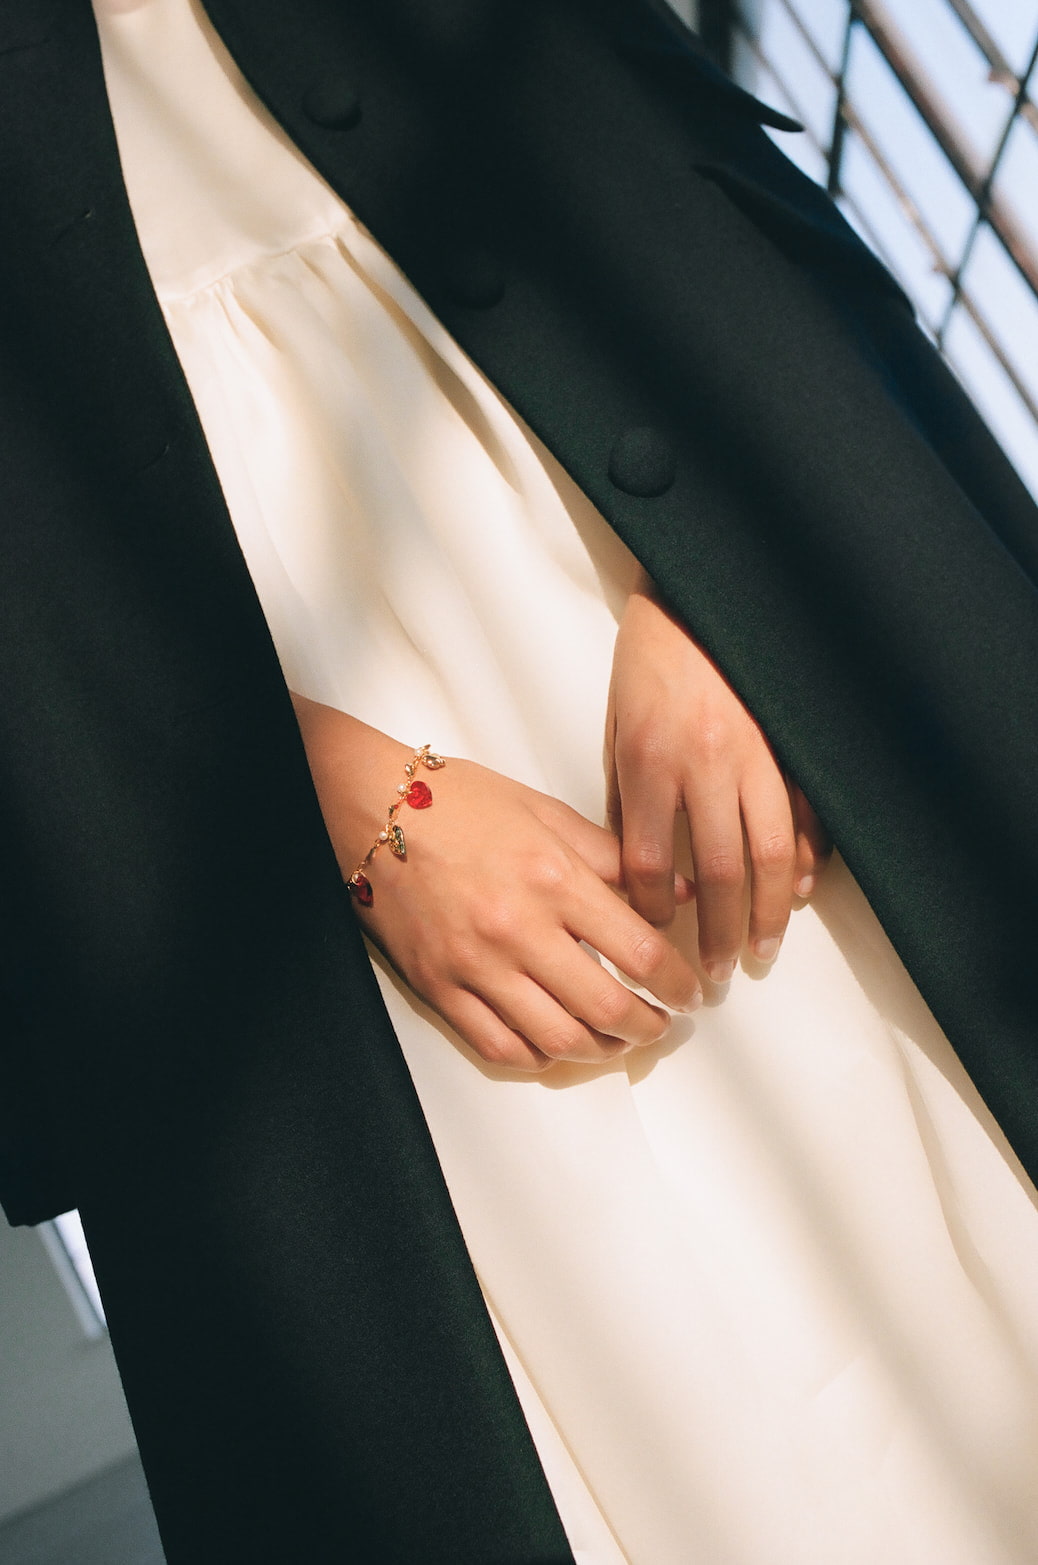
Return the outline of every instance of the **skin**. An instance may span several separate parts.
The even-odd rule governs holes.
[[[758,961],[773,961],[796,895],[809,896],[828,852],[823,831],[802,794],[784,778],[763,735],[706,654],[662,608],[646,580],[630,597],[616,641],[607,733],[612,831],[591,823],[563,803],[471,762],[453,758],[444,771],[425,774],[435,791],[435,807],[401,823],[409,836],[406,862],[382,850],[369,870],[376,897],[370,910],[354,904],[365,931],[411,987],[488,1063],[541,1071],[558,1060],[598,1063],[663,1037],[670,1017],[616,980],[583,947],[584,942],[672,1011],[692,1011],[703,1001],[699,978],[662,931],[679,904],[696,895],[702,965],[715,984],[728,980],[741,951],[749,895],[749,947]],[[414,751],[348,715],[296,695],[292,696],[322,812],[344,879],[357,867],[384,824],[388,800]],[[683,811],[690,837],[695,888],[673,869],[674,817]]]
[[[659,602],[647,577],[630,596],[616,641],[607,720],[609,820],[622,842],[623,877],[630,905],[653,923],[667,924],[674,915],[673,830],[675,813],[685,813],[697,891],[700,956],[708,976],[717,984],[729,980],[742,950],[746,898],[749,894],[748,944],[758,963],[775,961],[795,897],[809,898],[831,850],[823,827],[800,789],[784,776],[763,733],[709,657]]]

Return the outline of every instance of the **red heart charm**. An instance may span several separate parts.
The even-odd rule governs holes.
[[[362,906],[369,907],[373,906],[373,889],[367,877],[358,870],[347,883],[350,892]]]

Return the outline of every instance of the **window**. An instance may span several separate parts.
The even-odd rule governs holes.
[[[1038,496],[1038,218],[1032,193],[1038,188],[1038,0],[916,0],[895,7],[893,0],[736,0],[730,57],[737,80],[806,124],[804,136],[775,133],[776,142],[812,177],[829,188],[849,220],[884,260],[916,303],[922,323],[956,370],[1030,488]]]

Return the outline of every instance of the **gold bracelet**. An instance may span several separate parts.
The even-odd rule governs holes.
[[[395,819],[404,802],[414,809],[426,809],[433,803],[432,793],[427,783],[414,777],[420,765],[435,771],[447,765],[445,759],[432,751],[430,745],[423,745],[405,766],[406,781],[397,787],[398,797],[390,807],[385,825],[368,852],[346,882],[347,888],[362,907],[373,906],[374,894],[370,881],[364,872],[381,847],[387,844],[398,859],[405,859],[407,850],[403,830]]]

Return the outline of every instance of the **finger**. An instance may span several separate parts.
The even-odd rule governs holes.
[[[605,730],[606,817],[610,829],[619,838],[622,834],[622,810],[616,766],[615,667],[609,689]]]
[[[701,987],[694,971],[666,937],[619,899],[582,894],[584,888],[578,888],[567,909],[566,927],[575,938],[584,941],[639,986],[646,989],[662,1003],[674,1010],[688,1012],[695,1010],[702,1001]]]
[[[700,957],[712,982],[723,984],[731,978],[742,945],[745,875],[743,831],[738,796],[731,786],[705,790],[692,778],[686,788],[685,803],[689,824],[698,914]]]
[[[828,833],[798,785],[790,783],[789,792],[796,825],[796,852],[795,891],[797,896],[807,899],[813,893],[817,880],[832,854],[832,843]]]
[[[610,831],[596,825],[562,802],[543,795],[537,795],[534,809],[539,819],[567,844],[601,881],[617,890],[625,890],[619,839]],[[672,882],[672,894],[677,905],[684,905],[695,895],[694,884],[681,874],[675,871]]]
[[[524,1036],[512,1028],[480,997],[468,991],[453,990],[451,998],[434,1006],[465,1043],[489,1064],[535,1073],[542,1072],[554,1063]]]
[[[676,786],[662,767],[653,770],[640,763],[634,763],[621,746],[616,759],[618,786],[622,811],[621,858],[625,886],[631,907],[650,923],[665,924],[671,922],[675,912],[674,827],[678,801]]]
[[[522,974],[513,974],[500,988],[489,991],[486,997],[505,1025],[526,1039],[548,1059],[588,1064],[602,1064],[632,1046],[621,1039],[597,1033],[563,1007],[555,997],[531,978]]]
[[[551,952],[551,960],[531,971],[530,977],[562,1007],[564,1011],[584,1024],[597,1036],[621,1041],[623,1045],[644,1046],[658,1041],[668,1029],[669,1017],[667,1013],[648,1004],[616,979],[580,945],[567,938]],[[523,1032],[547,1053],[551,1053],[540,1037],[519,1023]]]
[[[563,802],[545,795],[537,795],[532,806],[539,820],[572,849],[600,880],[613,887],[620,887],[623,882],[619,839],[612,832],[595,824]]]
[[[797,844],[793,811],[784,781],[770,760],[744,787],[741,794],[742,813],[751,872],[751,893],[748,937],[751,950],[759,962],[770,963],[776,959],[791,911],[794,876],[797,864]]]

